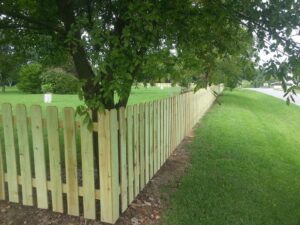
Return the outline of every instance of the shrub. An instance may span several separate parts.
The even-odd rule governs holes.
[[[40,64],[34,63],[35,64],[30,64],[22,66],[19,73],[19,81],[17,85],[18,89],[24,92],[29,93],[40,93],[41,91],[41,79],[42,67]]]
[[[51,84],[43,84],[41,87],[43,93],[53,93],[53,88]]]
[[[80,85],[79,81],[76,77],[71,74],[67,73],[62,69],[58,68],[53,68],[55,69],[50,69],[42,73],[41,77],[42,81],[42,85],[50,85],[52,89],[52,92],[58,94],[73,94],[78,93],[78,92]]]
[[[249,88],[253,87],[252,83],[251,82],[246,80],[242,80],[241,85],[242,88]]]

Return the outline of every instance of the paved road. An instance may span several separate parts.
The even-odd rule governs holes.
[[[287,100],[283,97],[284,93],[283,91],[275,90],[272,88],[248,88],[251,90],[263,93],[283,100]],[[300,106],[300,96],[299,94],[296,96],[294,96],[295,101],[294,105],[295,104]]]

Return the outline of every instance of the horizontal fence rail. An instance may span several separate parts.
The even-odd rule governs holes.
[[[75,112],[73,108],[64,108],[62,118],[59,117],[58,108],[49,105],[44,113],[40,106],[33,106],[28,109],[23,105],[17,105],[13,113],[12,105],[6,103],[2,105],[2,113],[0,117],[0,199],[29,206],[35,206],[42,209],[50,209],[56,212],[65,213],[76,216],[82,215],[88,219],[99,219],[103,222],[114,223],[166,161],[172,152],[205,113],[215,100],[214,92],[221,93],[223,86],[213,86],[207,89],[202,89],[195,93],[190,92],[169,98],[130,106],[118,110],[114,109],[98,115],[98,122],[93,123],[93,130],[88,129],[81,118],[75,118]]]

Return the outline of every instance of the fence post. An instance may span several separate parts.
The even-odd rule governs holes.
[[[118,142],[118,128],[117,111],[114,109],[98,115],[98,131],[99,155],[100,161],[99,166],[100,176],[101,208],[101,221],[104,222],[114,224],[119,217],[119,177]]]

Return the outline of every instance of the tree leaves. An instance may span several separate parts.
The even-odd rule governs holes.
[[[263,49],[270,54],[274,52],[278,58],[283,56],[287,57],[286,63],[275,59],[270,60],[265,65],[267,74],[275,75],[284,83],[287,79],[289,73],[299,73],[295,63],[299,58],[299,46],[290,36],[300,25],[299,15],[300,3],[296,1],[278,1],[218,0],[214,1],[206,0],[189,1],[185,0],[162,1],[150,0],[145,1],[137,0],[96,1],[74,0],[63,0],[55,2],[51,0],[3,0],[0,5],[0,30],[5,33],[5,38],[0,37],[0,43],[8,44],[23,49],[28,60],[37,61],[50,65],[72,59],[77,69],[78,77],[92,87],[84,87],[84,93],[80,93],[88,108],[95,110],[102,108],[118,107],[127,103],[132,84],[137,81],[144,82],[153,82],[159,80],[177,82],[183,85],[193,82],[197,83],[197,88],[208,85],[208,83],[226,81],[233,87],[241,77],[251,77],[255,73],[251,59],[253,55],[252,47],[255,41],[257,49]],[[177,54],[170,55],[170,49]]]

